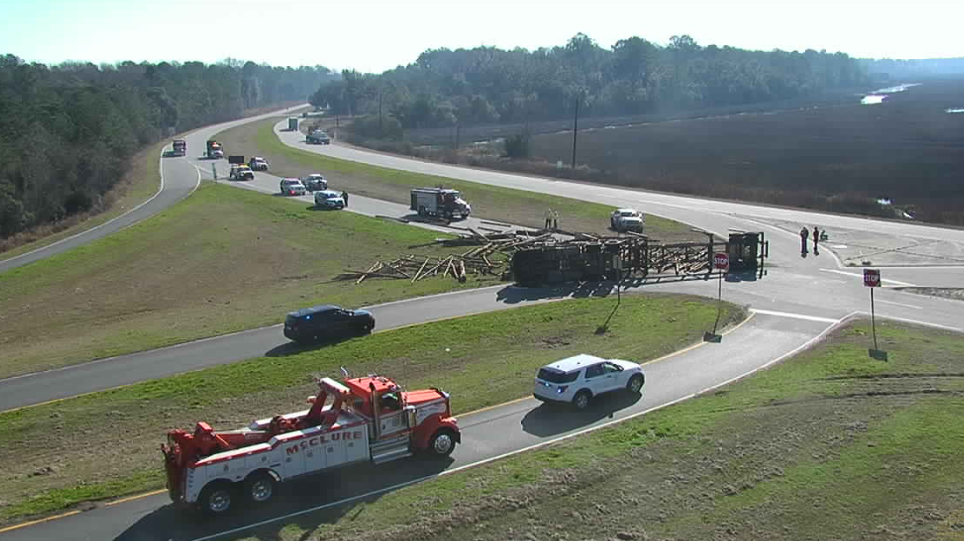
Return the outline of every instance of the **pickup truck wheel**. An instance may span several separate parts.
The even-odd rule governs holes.
[[[429,449],[428,449],[432,456],[440,458],[450,455],[454,449],[456,444],[455,438],[451,430],[443,428],[438,430],[432,437],[430,441]]]
[[[633,394],[637,394],[641,392],[644,382],[644,378],[641,374],[636,374],[630,378],[627,384],[627,390]]]
[[[201,511],[205,514],[210,515],[223,515],[231,509],[234,495],[234,488],[231,483],[224,481],[210,483],[202,491],[199,497],[198,503]]]
[[[275,486],[275,480],[269,473],[261,472],[250,476],[245,482],[245,495],[248,501],[259,504],[269,501],[273,497]]]
[[[591,401],[592,396],[590,392],[586,390],[581,390],[574,396],[572,404],[578,410],[585,410],[589,405]]]

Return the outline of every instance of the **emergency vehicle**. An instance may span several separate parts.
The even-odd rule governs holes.
[[[451,416],[449,394],[438,388],[405,392],[391,379],[376,375],[346,379],[342,383],[330,378],[318,378],[319,395],[308,398],[311,409],[254,421],[244,430],[216,431],[207,423],[198,421],[193,432],[177,429],[168,432],[168,444],[160,446],[164,456],[169,496],[175,504],[191,504],[207,514],[221,515],[242,502],[261,504],[271,500],[279,484],[290,479],[364,461],[377,464],[410,456],[417,452],[439,457],[447,457],[461,439],[456,419]]]

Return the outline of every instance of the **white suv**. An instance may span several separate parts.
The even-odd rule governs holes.
[[[639,364],[627,361],[614,359],[606,359],[586,354],[581,354],[554,362],[541,368],[536,376],[533,395],[537,399],[548,402],[570,403],[578,409],[585,409],[594,397],[611,391],[626,390],[632,393],[641,393],[646,378]]]
[[[611,215],[611,227],[616,231],[635,231],[641,233],[643,232],[645,222],[642,213],[634,209],[628,208],[622,208],[614,211]]]

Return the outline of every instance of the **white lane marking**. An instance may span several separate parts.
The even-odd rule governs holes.
[[[623,418],[613,420],[572,433],[472,463],[461,466],[435,474],[387,487],[349,498],[303,510],[203,537],[197,538],[191,541],[205,541],[229,535],[279,521],[349,503],[461,471],[542,447],[626,421],[689,399],[746,377],[756,372],[781,361],[809,347],[821,339],[829,332],[856,314],[856,312],[837,320],[829,320],[834,322],[814,337],[794,349],[747,372],[718,384],[710,386],[702,390],[671,401],[627,416]]]
[[[750,309],[750,312],[766,315],[812,321],[830,323],[836,323],[841,320],[836,319],[793,313],[766,310]]]
[[[918,306],[900,303],[889,301],[877,299],[875,302],[893,305],[911,308],[921,310],[924,308]]]
[[[862,278],[864,276],[862,274],[849,272],[833,269],[819,269],[820,271],[825,272],[829,272],[844,275],[858,277]],[[894,280],[882,278],[881,279],[882,282],[888,282],[902,286],[909,287],[915,287],[915,285],[910,283]]]
[[[877,314],[877,317],[892,320],[919,325],[922,326],[930,327],[957,332],[964,333],[964,329],[961,328],[933,323],[917,320],[892,316]],[[865,316],[870,316],[870,314],[866,312],[860,312],[861,315]]]
[[[47,245],[17,256],[8,259],[0,260],[0,263],[8,263],[35,253],[52,247],[108,225],[136,211],[153,200],[161,194],[165,185],[163,173],[163,154],[164,150],[162,148],[158,163],[161,181],[159,188],[156,193],[147,200],[134,207],[134,208],[123,214],[91,228]]]

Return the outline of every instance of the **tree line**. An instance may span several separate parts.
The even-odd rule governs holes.
[[[134,152],[169,135],[205,125],[239,118],[245,110],[293,100],[304,100],[325,81],[341,77],[324,66],[302,67],[275,67],[230,59],[210,65],[199,62],[172,63],[122,62],[115,65],[72,62],[51,66],[27,62],[10,54],[0,56],[0,239],[36,226],[56,221],[96,207],[100,198],[125,175]]]
[[[571,117],[577,100],[581,106],[580,115],[628,115],[762,102],[802,97],[865,84],[867,77],[857,61],[842,53],[768,51],[754,51],[725,46],[701,46],[689,36],[674,36],[665,47],[636,36],[619,41],[607,50],[584,34],[577,34],[564,45],[534,50],[485,47],[451,50],[443,48],[424,51],[414,63],[376,75],[344,70],[341,79],[327,82],[311,96],[311,103],[339,115],[380,114],[377,128],[383,135],[398,136],[403,128],[425,128],[500,122],[513,123]]]

